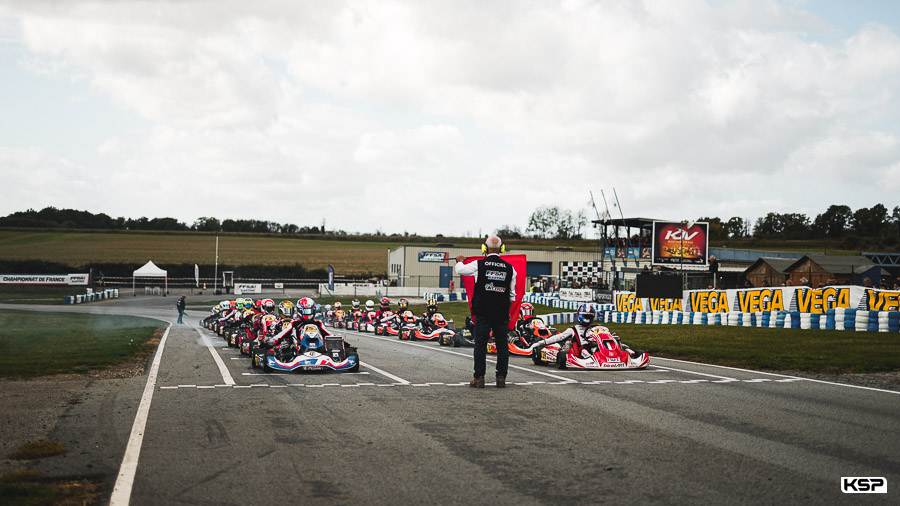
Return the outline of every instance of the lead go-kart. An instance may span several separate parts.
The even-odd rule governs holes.
[[[316,324],[303,324],[297,333],[297,341],[292,337],[286,336],[275,342],[271,348],[265,349],[254,349],[251,359],[252,366],[262,368],[265,372],[278,371],[317,371],[330,370],[342,372],[358,372],[360,365],[357,349],[349,345],[341,336],[335,335],[324,337]]]
[[[632,350],[620,341],[617,335],[604,326],[597,325],[588,329],[584,339],[589,343],[582,348],[578,339],[571,339],[566,342],[534,347],[531,352],[532,361],[536,365],[549,364],[554,365],[560,369],[613,369],[617,370],[644,369],[649,365],[650,358],[648,353],[640,350]]]

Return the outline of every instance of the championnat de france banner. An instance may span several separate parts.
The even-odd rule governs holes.
[[[617,311],[627,312],[658,311],[679,311],[709,313],[721,313],[738,312],[745,313],[784,310],[815,314],[825,314],[829,309],[844,308],[881,311],[900,311],[900,291],[879,290],[855,286],[830,286],[817,289],[801,287],[785,287],[715,290],[698,290],[686,291],[683,299],[637,299],[634,292],[615,292],[615,302]]]
[[[0,284],[40,285],[65,285],[74,286],[76,285],[85,286],[89,284],[89,274],[86,273],[82,274],[0,274]]]

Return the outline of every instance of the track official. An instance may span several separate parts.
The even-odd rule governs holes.
[[[509,348],[507,343],[510,303],[515,300],[516,273],[512,265],[498,255],[505,250],[498,236],[490,236],[481,247],[488,256],[477,261],[464,264],[465,256],[461,255],[456,257],[455,271],[461,276],[473,276],[475,281],[472,295],[471,310],[475,324],[474,379],[469,383],[472,388],[484,388],[485,383],[487,344],[492,331],[497,347],[496,384],[497,388],[504,388],[508,371]]]

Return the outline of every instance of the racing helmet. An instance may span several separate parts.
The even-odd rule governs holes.
[[[294,306],[292,302],[288,301],[282,301],[278,306],[278,314],[281,318],[286,320],[292,318],[294,311]]]
[[[430,313],[432,313],[436,311],[438,306],[437,303],[437,299],[433,297],[432,297],[428,299],[427,298],[426,306],[426,310]]]
[[[250,298],[245,298],[243,304],[243,308],[246,310],[251,310],[254,308],[254,304],[252,299]]]
[[[367,300],[365,304],[366,311],[374,311],[374,301],[370,300]]]
[[[390,309],[390,299],[386,297],[382,297],[380,301],[381,308],[382,312]]]
[[[254,302],[254,306],[257,310],[261,310],[262,303],[262,299],[258,299]]]
[[[235,309],[237,308],[237,304],[236,300],[233,300],[229,301],[229,306],[231,309]]]
[[[338,302],[335,302],[333,307],[335,311],[342,310],[342,304],[340,301],[336,301]]]
[[[329,312],[332,311],[332,305],[330,304],[326,304],[324,307],[325,312]]]
[[[274,301],[271,299],[264,299],[261,304],[262,310],[266,313],[270,314],[274,314],[276,307]]]
[[[316,310],[316,304],[313,299],[308,297],[305,297],[298,300],[297,304],[298,310],[303,317],[309,319],[313,318],[315,314]]]
[[[409,303],[407,299],[405,298],[400,298],[398,301],[398,312],[401,312],[407,309],[408,309]]]
[[[595,315],[594,306],[587,304],[581,304],[578,309],[576,314],[576,318],[577,322],[583,325],[590,325],[594,321]]]
[[[357,299],[353,299],[351,302],[351,306],[353,310],[356,310],[360,308],[360,301]]]
[[[534,315],[534,308],[532,304],[527,302],[525,302],[520,305],[520,315],[523,320],[530,320]]]

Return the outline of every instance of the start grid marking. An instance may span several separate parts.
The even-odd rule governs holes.
[[[453,387],[468,386],[468,382],[449,383],[441,382],[415,383],[383,383],[362,382],[358,383],[344,383],[304,384],[296,383],[276,385],[264,384],[238,385],[190,385],[160,386],[158,390],[197,389],[242,389],[265,388],[333,388],[384,387]],[[749,383],[790,383],[804,380],[798,378],[792,379],[773,380],[765,378],[756,379],[719,381],[702,379],[690,380],[632,380],[614,381],[610,380],[576,381],[577,380],[553,382],[538,381],[510,382],[509,385],[523,386],[560,385],[659,385],[680,384],[685,385],[708,384]]]

